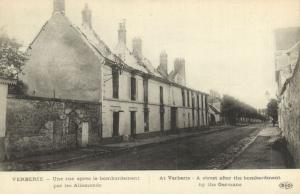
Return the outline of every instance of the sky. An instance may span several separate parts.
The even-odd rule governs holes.
[[[169,71],[173,70],[173,62],[176,57],[184,57],[186,61],[187,86],[207,93],[211,89],[215,90],[222,94],[229,94],[257,108],[264,108],[267,102],[266,91],[270,93],[272,98],[276,96],[274,56],[274,29],[295,26],[300,26],[300,0],[66,0],[66,14],[73,24],[81,26],[81,11],[87,2],[92,12],[92,20],[94,29],[102,40],[113,50],[117,43],[117,31],[119,22],[126,18],[127,38],[127,45],[131,49],[131,39],[137,35],[143,39],[143,54],[152,62],[155,67],[159,65],[159,54],[163,49],[168,53],[169,61]],[[3,26],[9,35],[15,38],[25,46],[29,45],[46,21],[51,18],[53,0],[0,0],[0,27]]]

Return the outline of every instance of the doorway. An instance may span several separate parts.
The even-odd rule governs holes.
[[[112,136],[114,137],[119,136],[119,112],[113,112],[113,134]]]
[[[149,111],[150,110],[146,109],[144,111],[144,132],[149,132]]]
[[[177,128],[176,122],[177,118],[177,108],[173,107],[171,109],[171,128],[172,130]]]
[[[133,138],[136,134],[136,112],[135,111],[131,111],[130,114],[130,119],[131,131],[131,135]]]
[[[165,131],[164,130],[164,112],[162,111],[160,111],[160,124],[161,132]]]

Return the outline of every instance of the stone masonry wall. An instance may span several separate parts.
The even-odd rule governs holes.
[[[7,112],[6,125],[5,146],[7,159],[17,158],[32,155],[56,151],[64,149],[69,149],[81,146],[81,137],[82,123],[88,123],[88,145],[96,144],[100,142],[102,133],[100,129],[100,104],[98,103],[63,100],[32,97],[21,98],[15,97],[8,97],[7,102]]]
[[[286,88],[281,97],[281,101],[279,105],[279,119],[280,127],[282,130],[284,135],[288,142],[288,148],[290,152],[293,156],[297,168],[300,168],[300,97],[299,99],[300,93],[300,70],[299,65],[296,68],[293,76],[290,80],[288,84],[286,84]]]

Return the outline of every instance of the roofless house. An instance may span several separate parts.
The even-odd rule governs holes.
[[[82,122],[77,122],[79,131],[76,136],[86,135],[89,143],[101,142],[106,138],[128,136],[135,136],[140,134],[157,133],[175,129],[200,127],[208,124],[207,119],[208,110],[207,103],[207,94],[190,88],[186,87],[185,61],[182,57],[175,59],[173,72],[168,72],[168,56],[165,51],[160,54],[160,63],[156,69],[144,55],[142,38],[137,37],[132,40],[133,49],[127,48],[126,27],[125,21],[120,22],[118,33],[118,45],[112,50],[108,47],[93,28],[92,13],[87,4],[82,11],[82,26],[78,27],[72,24],[65,13],[65,0],[54,0],[54,8],[51,18],[47,21],[29,47],[27,51],[30,57],[24,69],[25,75],[21,78],[28,86],[28,95],[37,97],[76,100],[83,103],[88,102],[100,103],[99,112],[99,118],[95,118],[98,122],[99,134],[91,133],[92,127],[87,123],[88,132],[82,132]],[[62,135],[66,134],[73,130],[63,130]]]

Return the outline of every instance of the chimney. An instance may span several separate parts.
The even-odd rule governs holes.
[[[66,14],[65,13],[65,0],[54,0],[53,3],[53,14],[58,13]]]
[[[120,23],[119,23],[118,38],[118,42],[122,44],[126,45],[126,21],[124,20]]]
[[[186,85],[186,80],[185,65],[185,59],[183,58],[176,58],[174,62],[174,71],[179,75],[179,79],[177,80],[176,80],[179,84],[184,85]]]
[[[85,7],[82,11],[82,25],[83,27],[87,27],[91,29],[92,29],[92,13],[88,6],[88,4],[85,4]]]
[[[159,68],[160,72],[167,76],[168,74],[168,56],[166,52],[167,51],[162,51],[160,55],[160,61]]]
[[[133,55],[138,58],[141,58],[142,56],[142,42],[141,38],[137,37],[136,36],[133,40],[132,44],[133,48]]]

